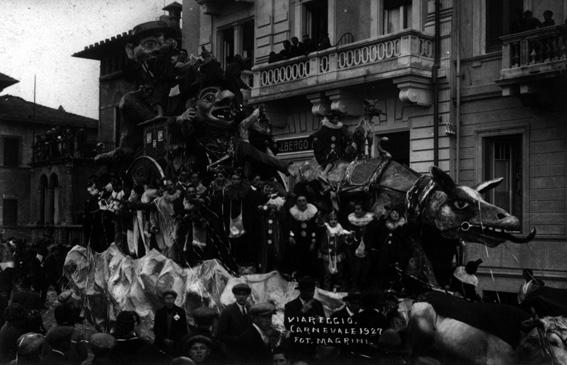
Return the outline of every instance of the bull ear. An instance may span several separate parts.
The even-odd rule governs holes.
[[[438,184],[445,192],[450,192],[454,191],[456,186],[452,178],[446,173],[441,169],[435,166],[431,166],[431,172],[433,179],[437,185]]]
[[[500,178],[498,178],[483,182],[475,186],[474,189],[475,190],[480,193],[484,193],[484,192],[494,188],[498,185],[504,180],[501,176]]]
[[[130,60],[134,60],[134,45],[131,43],[127,43],[125,46],[125,51],[127,56]]]

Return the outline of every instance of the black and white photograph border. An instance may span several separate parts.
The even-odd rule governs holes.
[[[0,364],[212,364],[216,365],[429,364],[567,365],[567,134],[567,0],[555,0],[1,0],[0,9]]]

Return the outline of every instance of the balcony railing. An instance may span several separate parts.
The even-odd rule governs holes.
[[[409,30],[400,33],[368,39],[312,53],[307,56],[303,56],[270,64],[254,67],[254,87],[252,91],[252,97],[260,97],[270,94],[277,94],[301,87],[315,87],[319,85],[337,81],[353,81],[360,76],[378,79],[383,78],[391,78],[411,73],[410,68],[414,67],[429,75],[433,59],[433,38],[413,30]]]
[[[558,25],[526,31],[501,37],[503,45],[502,67],[500,81],[510,79],[565,70],[567,63],[567,27],[564,25]]]

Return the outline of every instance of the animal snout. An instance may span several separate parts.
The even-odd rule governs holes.
[[[520,227],[520,223],[518,218],[507,213],[498,213],[498,215],[497,215],[499,219],[497,223],[503,228],[510,229],[512,230]]]

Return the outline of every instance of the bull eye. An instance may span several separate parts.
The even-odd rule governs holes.
[[[453,204],[457,209],[462,210],[468,207],[469,205],[470,204],[466,201],[462,200],[455,200]]]

